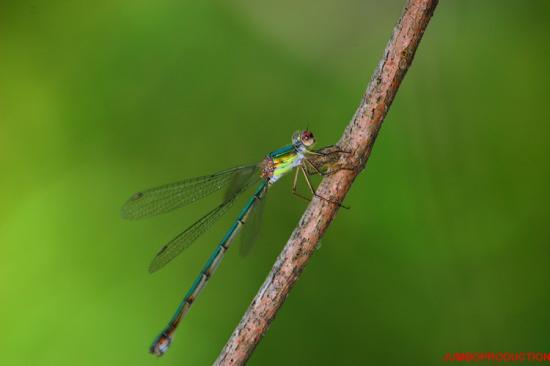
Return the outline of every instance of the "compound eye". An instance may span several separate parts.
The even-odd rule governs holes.
[[[315,139],[313,133],[307,130],[306,130],[302,132],[302,134],[301,139],[303,144],[306,146],[311,146],[315,141]]]

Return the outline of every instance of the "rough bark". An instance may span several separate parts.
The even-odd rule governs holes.
[[[399,87],[412,61],[420,41],[439,0],[409,0],[405,7],[388,44],[357,110],[353,118],[346,128],[338,144],[339,148],[351,154],[341,154],[342,166],[356,168],[341,170],[324,178],[317,190],[317,193],[334,201],[342,202],[356,177],[365,166],[380,128]],[[314,252],[320,240],[339,209],[338,205],[316,198],[311,202],[275,263],[271,271],[216,361],[215,365],[241,365],[246,362],[263,336]]]

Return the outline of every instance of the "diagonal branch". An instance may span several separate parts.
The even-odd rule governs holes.
[[[318,194],[341,203],[356,177],[366,164],[383,121],[418,47],[420,41],[439,0],[408,0],[380,62],[376,69],[365,94],[352,120],[347,127],[338,144],[341,149],[352,154],[342,154],[343,165],[355,167],[355,169],[341,170],[325,178],[318,187]],[[320,199],[313,199],[274,265],[270,273],[216,361],[215,365],[241,365],[246,362],[265,333],[315,250],[322,236],[338,211],[338,206]]]

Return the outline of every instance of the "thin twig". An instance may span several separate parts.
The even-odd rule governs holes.
[[[323,179],[317,191],[321,196],[328,197],[337,202],[342,202],[357,175],[364,167],[369,157],[378,132],[405,74],[411,63],[419,43],[439,0],[409,0],[406,5],[364,96],[352,120],[347,127],[338,144],[339,148],[352,154],[342,154],[345,165],[356,168],[341,170]],[[313,199],[274,265],[270,273],[216,361],[215,365],[241,365],[246,362],[265,333],[315,250],[319,241],[338,211],[338,205],[319,199]]]

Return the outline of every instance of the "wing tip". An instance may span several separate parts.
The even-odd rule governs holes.
[[[133,194],[123,205],[120,210],[120,214],[121,218],[129,220],[137,219],[143,216],[138,214],[133,210],[132,209],[132,204],[143,197],[144,193],[140,191]]]
[[[152,274],[158,271],[162,266],[157,263],[157,258],[156,256],[150,264],[148,270],[149,273]]]
[[[132,210],[128,208],[126,203],[120,210],[120,216],[122,219],[129,220],[135,220],[140,218],[141,216],[135,214]]]

